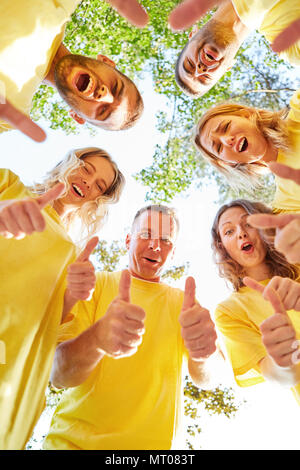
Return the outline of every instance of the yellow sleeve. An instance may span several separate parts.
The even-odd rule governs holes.
[[[255,29],[259,27],[265,15],[279,0],[231,0],[234,8],[242,23],[250,29]]]
[[[290,111],[288,115],[287,123],[290,142],[290,147],[289,151],[284,152],[279,150],[277,162],[291,167],[296,169],[300,169],[300,90],[297,90],[292,97],[290,103]],[[300,213],[300,185],[298,185],[293,181],[275,176],[276,188],[274,199],[272,203],[273,212],[277,213],[282,212]]]
[[[227,310],[226,307],[219,305],[216,310],[215,317],[216,324],[223,337],[228,357],[233,369],[235,379],[238,385],[242,387],[250,386],[265,381],[259,369],[259,363],[267,354],[261,339],[260,333],[256,326],[250,321],[239,318]]]

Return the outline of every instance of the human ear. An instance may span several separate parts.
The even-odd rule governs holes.
[[[116,68],[116,66],[115,62],[106,56],[101,54],[98,54],[97,56],[97,60],[101,62],[105,63],[113,68]]]
[[[127,233],[125,242],[126,248],[128,251],[129,249],[131,240],[131,236],[132,235],[128,234]]]
[[[189,34],[189,40],[192,39],[193,36],[199,31],[199,27],[198,26],[194,26]]]
[[[78,115],[74,110],[70,110],[69,113],[69,114],[77,123],[82,125],[83,124],[86,122],[85,119]]]

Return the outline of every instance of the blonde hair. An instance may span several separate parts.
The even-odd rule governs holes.
[[[260,176],[268,172],[268,168],[264,164],[259,162],[230,164],[220,159],[202,146],[200,140],[201,132],[208,121],[214,117],[224,115],[230,115],[243,117],[247,117],[256,127],[267,140],[271,142],[276,149],[286,151],[289,147],[289,137],[287,127],[285,120],[287,116],[288,110],[284,109],[276,112],[263,109],[259,109],[230,102],[224,102],[210,109],[202,116],[197,125],[194,133],[193,140],[196,147],[204,158],[219,172],[225,177],[235,190],[243,189],[251,193],[256,188],[261,187]]]
[[[74,170],[84,165],[84,158],[88,156],[97,156],[104,158],[110,162],[115,172],[115,177],[110,187],[94,201],[88,201],[81,206],[67,213],[61,217],[63,223],[66,229],[74,239],[80,245],[99,231],[106,221],[108,213],[108,205],[118,202],[122,192],[125,182],[125,178],[109,154],[102,149],[94,147],[79,149],[69,151],[65,158],[46,174],[44,180],[39,184],[35,184],[29,188],[35,194],[42,194],[51,188],[58,182],[63,182],[66,188],[64,193],[59,197],[62,197],[68,193],[70,187],[68,178]]]
[[[215,262],[218,268],[219,276],[229,282],[236,292],[243,286],[242,278],[247,275],[245,269],[238,263],[230,257],[222,243],[219,228],[219,221],[222,214],[228,209],[234,207],[242,207],[248,214],[263,213],[268,213],[272,214],[272,210],[263,203],[253,202],[243,199],[238,199],[222,206],[218,211],[215,217],[211,231],[213,256]],[[294,280],[298,278],[299,274],[298,267],[288,263],[284,256],[274,248],[274,243],[275,229],[259,230],[266,249],[266,253],[265,262],[269,269],[271,278],[276,275],[290,278]]]

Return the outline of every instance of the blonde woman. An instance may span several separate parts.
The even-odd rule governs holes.
[[[44,406],[44,397],[56,344],[57,329],[62,319],[68,265],[82,269],[78,285],[67,294],[83,298],[93,286],[94,273],[89,258],[98,238],[91,238],[100,228],[107,211],[107,203],[118,202],[125,178],[107,153],[97,148],[87,148],[72,152],[47,175],[43,183],[30,188],[26,187],[15,174],[8,170],[0,170],[0,255],[1,259],[0,276],[0,304],[1,308],[0,325],[0,337],[2,354],[0,368],[0,449],[22,449],[29,438]],[[81,233],[79,243],[87,246],[78,258],[76,246],[68,234],[73,225]]]
[[[237,384],[243,387],[269,380],[285,386],[290,385],[300,405],[300,366],[298,362],[300,358],[297,340],[300,340],[300,301],[300,285],[297,281],[299,275],[297,267],[288,263],[282,254],[274,248],[270,231],[266,233],[260,232],[248,223],[248,215],[260,213],[273,213],[265,204],[243,200],[236,200],[220,208],[215,218],[212,229],[212,247],[220,276],[231,284],[233,291],[229,298],[219,304],[216,309],[215,318],[217,326],[223,337],[226,346],[228,358],[231,363]]]
[[[215,106],[204,114],[197,125],[194,142],[201,154],[205,158],[221,173],[228,179],[231,185],[238,189],[244,188],[251,191],[259,182],[259,176],[269,171],[268,163],[276,161],[300,169],[300,91],[296,91],[290,102],[291,111],[283,110],[276,112],[244,106],[234,103],[225,103]],[[276,212],[283,211],[299,211],[300,188],[293,182],[276,177],[276,193],[273,203],[273,207]]]

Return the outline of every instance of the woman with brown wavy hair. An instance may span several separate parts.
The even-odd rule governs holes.
[[[223,336],[229,360],[232,366],[236,382],[241,386],[250,386],[269,379],[283,385],[290,385],[300,405],[300,367],[297,363],[300,359],[297,339],[300,339],[300,286],[298,282],[298,268],[288,263],[282,254],[276,251],[272,241],[274,233],[270,230],[266,233],[253,228],[247,221],[248,215],[258,213],[272,213],[271,209],[261,203],[241,199],[222,206],[216,215],[212,229],[212,248],[220,276],[230,283],[234,291],[229,298],[219,304],[216,309],[215,318],[217,326]]]
[[[230,184],[237,189],[243,188],[251,193],[255,187],[260,187],[260,176],[269,172],[268,163],[275,161],[300,169],[300,89],[293,96],[290,102],[290,111],[286,109],[275,111],[247,106],[230,102],[220,103],[209,110],[199,119],[194,137],[194,142],[201,155],[213,165],[216,170],[226,177]],[[275,177],[277,189],[272,205],[275,211],[295,211],[299,212],[300,188],[294,183]]]

